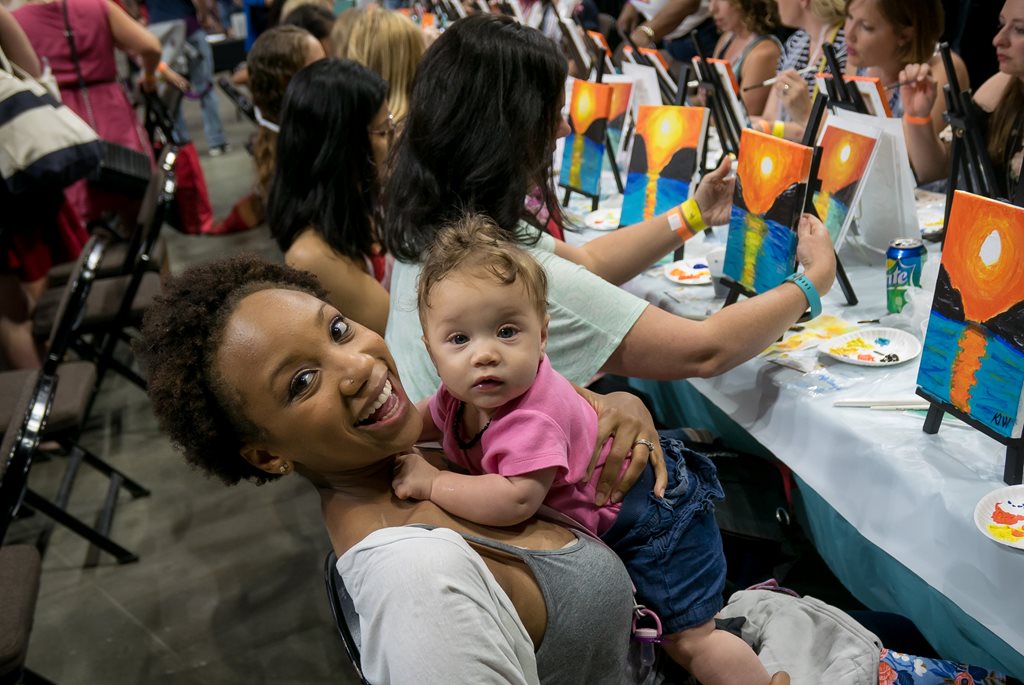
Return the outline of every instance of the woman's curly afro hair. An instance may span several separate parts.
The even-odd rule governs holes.
[[[276,478],[252,465],[239,455],[244,443],[260,436],[260,429],[245,418],[236,395],[220,383],[213,365],[226,323],[239,302],[248,295],[262,290],[278,288],[301,291],[322,298],[326,292],[313,275],[281,265],[269,263],[254,255],[245,255],[216,261],[190,269],[172,280],[146,313],[142,328],[142,339],[134,346],[149,374],[148,393],[161,428],[191,464],[231,485],[245,479],[261,484]]]

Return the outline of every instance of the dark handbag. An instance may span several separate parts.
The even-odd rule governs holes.
[[[152,174],[152,168],[149,156],[132,148],[105,140],[101,140],[104,151],[103,159],[98,167],[87,177],[91,186],[112,193],[135,197],[140,197],[144,195]],[[96,130],[96,120],[91,104],[86,83],[81,68],[68,14],[67,4],[68,0],[63,0],[62,5],[65,33],[87,112],[92,127]]]

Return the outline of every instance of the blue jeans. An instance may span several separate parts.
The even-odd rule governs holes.
[[[199,58],[190,61],[188,78],[193,92],[202,94],[200,101],[205,137],[209,148],[222,146],[227,142],[219,114],[218,103],[213,84],[213,55],[204,30],[198,29],[188,36],[186,40],[199,53]],[[179,109],[176,124],[177,133],[183,142],[191,139],[185,123],[183,112]]]
[[[714,501],[724,496],[714,465],[707,457],[686,448],[681,441],[663,436],[660,440],[669,477],[664,499],[652,494],[653,473],[650,467],[627,494],[615,523],[600,537],[620,557],[636,587],[638,600],[659,615],[666,635],[707,623],[721,608],[726,568],[720,533],[714,515]]]

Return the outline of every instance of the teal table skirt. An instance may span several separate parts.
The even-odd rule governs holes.
[[[857,599],[872,610],[894,612],[910,618],[943,657],[993,669],[1024,679],[1024,656],[1019,653],[889,554],[866,539],[795,473],[798,491],[795,502],[797,518],[834,574]],[[631,385],[651,397],[661,421],[667,426],[707,428],[722,436],[732,448],[756,454],[769,455],[769,451],[742,427],[731,419],[686,381],[663,382],[630,379]],[[785,463],[785,455],[775,455]]]

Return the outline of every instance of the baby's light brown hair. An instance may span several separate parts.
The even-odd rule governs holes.
[[[425,324],[426,313],[430,306],[430,292],[437,283],[457,272],[468,273],[476,276],[485,275],[502,285],[510,285],[521,281],[534,308],[543,321],[547,311],[547,277],[541,265],[520,246],[507,240],[503,233],[491,219],[484,215],[471,213],[445,226],[438,232],[432,245],[426,254],[418,282],[418,308],[421,324]]]

